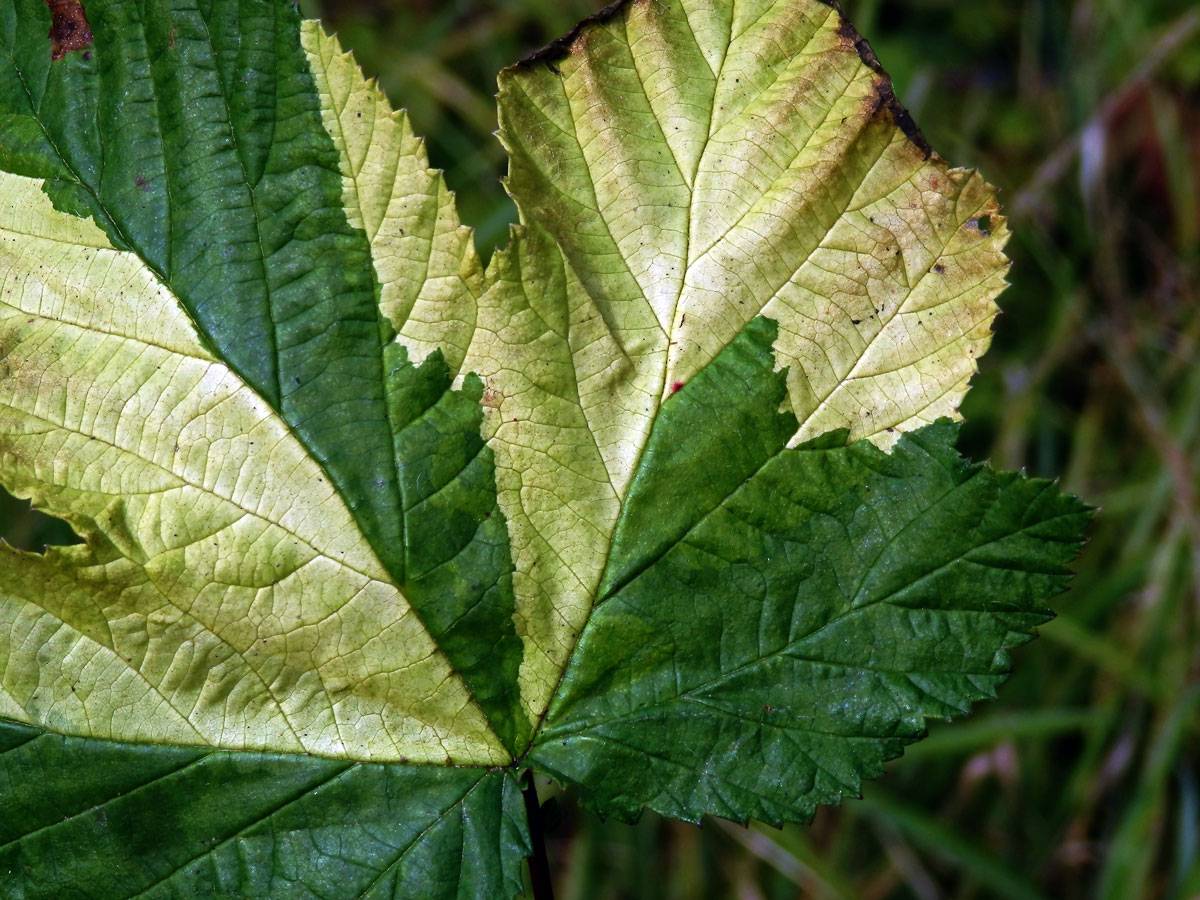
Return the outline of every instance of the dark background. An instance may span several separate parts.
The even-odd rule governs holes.
[[[1015,236],[1007,249],[1014,262],[994,341],[965,404],[964,452],[1002,466],[1054,477],[1101,508],[1072,591],[1056,600],[1060,616],[1016,656],[1016,672],[999,697],[962,723],[938,724],[858,800],[819,813],[813,824],[779,829],[709,820],[700,828],[647,815],[636,827],[600,822],[549,785],[549,847],[560,900],[618,898],[1065,898],[1200,898],[1200,517],[1197,506],[1200,406],[1200,5],[1177,0],[843,0],[849,17],[869,40],[931,144],[954,164],[978,167],[1000,191]],[[495,130],[495,72],[557,36],[601,4],[582,0],[304,0],[305,12],[323,18],[427,138],[432,164],[443,169],[485,256],[504,239],[515,211],[497,182],[506,164]],[[9,542],[32,549],[70,539],[65,527],[3,497],[0,519]]]

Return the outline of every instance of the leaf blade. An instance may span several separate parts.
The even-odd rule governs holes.
[[[89,110],[47,102],[30,111],[51,140],[52,162],[65,167],[78,179],[72,189],[90,196],[89,205],[105,212],[97,219],[117,247],[131,246],[189,310],[204,339],[294,427],[360,514],[373,545],[389,567],[397,564],[389,547],[403,543],[384,401],[380,327],[367,242],[361,232],[349,226],[342,206],[336,149],[321,123],[319,100],[300,41],[300,16],[287,5],[214,3],[207,17],[179,2],[151,12],[131,3],[96,2],[87,10],[95,41],[90,67],[78,67],[72,89],[95,104]],[[37,17],[49,28],[48,12],[43,5]],[[313,362],[336,357],[338,365]]]
[[[20,24],[21,52],[0,60],[0,89],[28,71],[46,84],[0,101],[14,128],[0,136],[0,187],[51,221],[79,283],[33,275],[45,295],[0,306],[5,478],[85,531],[88,547],[39,557],[0,553],[8,631],[0,714],[71,734],[216,746],[235,768],[266,750],[506,769],[482,776],[489,798],[459,818],[487,820],[475,842],[527,849],[509,770],[525,761],[584,787],[596,808],[627,818],[647,805],[673,815],[793,820],[843,796],[923,729],[924,716],[954,713],[992,691],[1063,578],[1086,512],[1045,485],[966,465],[943,424],[904,438],[886,455],[899,433],[953,410],[988,339],[1007,235],[989,185],[932,157],[867,46],[832,5],[812,0],[619,4],[501,78],[501,124],[522,224],[485,273],[418,141],[332,39],[280,3],[95,0],[97,52],[49,67],[32,51],[45,10],[36,0],[8,0],[0,17]],[[175,461],[173,407],[235,446],[269,431],[291,454],[263,465],[244,449]],[[216,854],[204,852],[149,883],[220,895]],[[147,484],[118,483],[123,471],[69,440],[97,437],[116,422],[111,444],[136,461]],[[218,373],[220,414],[158,371],[166,365]],[[116,278],[93,280],[99,257],[139,284],[116,311],[79,301],[84,289],[123,298]],[[208,468],[224,473],[244,501],[170,480]],[[287,516],[310,519],[308,550],[277,552]],[[465,876],[437,849],[416,864],[450,887]],[[340,764],[312,761],[331,780],[300,790],[302,804],[340,784]],[[362,893],[412,891],[385,865]],[[35,270],[36,254],[3,256],[11,284]],[[117,651],[129,620],[157,650]],[[977,608],[966,587],[983,583],[1003,599]],[[128,152],[106,160],[117,124],[130,135]],[[377,770],[407,785],[422,774],[406,764]],[[191,490],[199,515],[163,497]],[[199,226],[235,241],[216,251]],[[390,808],[405,828],[426,814]],[[237,891],[268,890],[230,874]]]
[[[664,407],[617,532],[633,552],[615,551],[609,565],[621,573],[589,621],[529,759],[548,773],[578,785],[596,810],[630,820],[646,808],[696,822],[703,814],[776,823],[810,818],[818,804],[836,803],[923,733],[925,717],[965,714],[973,701],[992,696],[1009,671],[1008,653],[1049,617],[1043,601],[1064,587],[1090,511],[1048,483],[967,464],[953,452],[954,427],[945,422],[904,436],[888,456],[867,442],[840,446],[836,436],[788,450],[795,419],[777,412],[785,374],[773,372],[773,327],[759,319]],[[773,455],[727,477],[712,471],[711,453],[689,453],[688,442],[722,441],[736,454],[739,426],[753,416],[776,424]],[[685,507],[691,515],[664,546],[659,522],[664,502]]]
[[[953,414],[989,338],[995,297],[1004,287],[1006,229],[990,185],[930,154],[868,47],[833,5],[814,0],[772,0],[736,5],[683,1],[617,3],[550,47],[500,75],[500,137],[511,157],[507,185],[522,217],[510,246],[493,258],[466,367],[480,373],[499,403],[484,421],[497,455],[501,505],[514,535],[516,610],[526,637],[521,689],[533,711],[542,710],[585,620],[602,580],[611,540],[659,409],[761,313],[781,323],[775,351],[787,372],[787,401],[797,419],[792,446],[838,429],[888,447],[904,431]],[[995,224],[985,236],[977,224],[984,215]]]
[[[8,486],[71,521],[90,543],[37,556],[3,548],[0,606],[13,638],[3,643],[5,714],[70,733],[122,739],[152,739],[160,726],[182,741],[230,748],[300,750],[331,756],[495,763],[511,759],[457,675],[372,550],[339,493],[280,416],[202,346],[181,307],[132,253],[114,250],[92,223],[55,211],[35,180],[0,174],[5,200],[0,209],[0,344],[5,350],[0,442]],[[59,639],[69,671],[41,661],[41,641]],[[111,714],[138,698],[117,723]],[[124,303],[95,303],[111,293]]]
[[[301,39],[322,101],[322,120],[338,151],[343,185],[342,197],[349,221],[367,235],[379,291],[379,311],[390,339],[383,349],[384,387],[405,546],[401,566],[404,590],[428,629],[467,684],[509,750],[517,754],[531,736],[531,717],[521,707],[516,681],[523,651],[513,623],[512,565],[503,517],[496,505],[493,450],[482,445],[478,390],[451,390],[474,325],[477,299],[485,284],[470,230],[460,225],[454,203],[440,174],[431,169],[403,111],[395,112],[333,38],[325,35],[318,23],[310,21],[301,26]]]
[[[360,764],[303,757],[140,746],[57,736],[0,722],[0,781],[5,782],[8,808],[22,813],[8,818],[0,832],[0,871],[5,873],[5,896],[44,898],[76,896],[83,885],[90,885],[92,897],[176,898],[202,896],[268,896],[282,898],[426,896],[436,898],[512,896],[520,890],[520,862],[529,850],[520,793],[512,773],[453,768]]]

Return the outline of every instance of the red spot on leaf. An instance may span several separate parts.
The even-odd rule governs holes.
[[[676,393],[684,387],[684,381],[677,381],[672,384],[671,389],[672,394]]]
[[[92,45],[93,37],[82,6],[79,0],[46,0],[52,19],[49,35],[52,45],[52,60],[60,60],[69,52],[86,48]]]

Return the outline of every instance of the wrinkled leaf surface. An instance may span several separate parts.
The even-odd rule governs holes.
[[[798,821],[849,794],[924,731],[925,717],[959,714],[994,691],[1066,579],[1088,512],[1052,484],[968,463],[955,454],[953,417],[990,335],[1008,236],[991,187],[931,153],[868,47],[835,8],[816,0],[631,0],[500,75],[500,123],[521,223],[485,269],[420,141],[332,38],[281,0],[87,0],[85,31],[66,33],[42,0],[3,0],[0,4],[0,483],[73,526],[85,542],[36,554],[0,547],[0,892],[2,897],[497,897],[517,894],[529,839],[517,775],[526,765],[576,786],[593,809],[630,820],[648,807],[673,816]]]

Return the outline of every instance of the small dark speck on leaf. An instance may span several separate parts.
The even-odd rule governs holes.
[[[933,266],[933,270],[938,274],[944,274],[946,270],[943,264],[938,263]]]
[[[861,324],[862,320],[860,319],[852,319],[852,324],[856,325]]]
[[[676,393],[684,387],[684,381],[677,381],[672,384],[671,389],[672,394]]]
[[[92,45],[93,37],[82,6],[79,0],[45,0],[51,15],[51,28],[48,36],[51,40],[52,60],[60,60],[71,51],[82,50]]]

